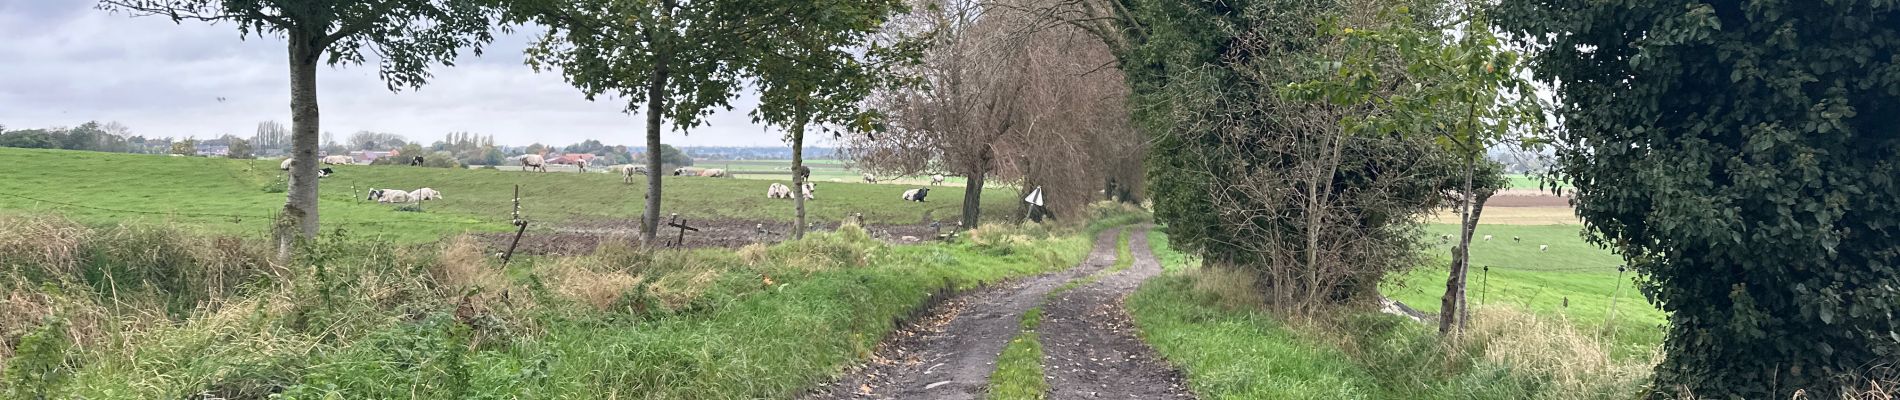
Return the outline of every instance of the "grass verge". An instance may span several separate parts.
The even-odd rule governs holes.
[[[1041,320],[1041,307],[1035,307],[1028,310],[1021,318],[1021,332],[1009,342],[999,356],[996,369],[991,376],[987,399],[994,400],[1012,400],[1043,399],[1048,387],[1042,365],[1043,351],[1036,330]]]
[[[1288,324],[1262,308],[1258,301],[1233,301],[1256,291],[1244,284],[1232,283],[1240,272],[1192,266],[1188,257],[1166,247],[1166,236],[1156,232],[1149,236],[1168,273],[1152,280],[1128,299],[1128,306],[1144,338],[1188,376],[1190,387],[1203,399],[1609,399],[1635,397],[1649,364],[1613,361],[1602,352],[1603,344],[1563,323],[1512,310],[1480,310],[1471,334],[1456,343],[1441,341],[1432,328],[1394,316],[1360,312],[1320,317],[1314,323]]]
[[[610,247],[588,256],[524,259],[503,269],[466,239],[418,246],[329,234],[285,267],[268,264],[269,247],[239,238],[139,225],[91,226],[56,217],[0,217],[0,280],[0,342],[19,345],[0,346],[0,383],[0,390],[44,398],[287,398],[786,398],[834,377],[850,364],[867,357],[898,320],[942,290],[1062,269],[1078,263],[1089,251],[1093,237],[1079,232],[1102,228],[989,227],[985,234],[1007,240],[904,246],[883,245],[855,227],[813,235],[804,240],[740,250],[643,251]]]

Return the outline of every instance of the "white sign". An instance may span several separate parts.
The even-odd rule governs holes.
[[[1043,197],[1040,186],[1037,186],[1024,200],[1024,201],[1036,206],[1044,206]]]

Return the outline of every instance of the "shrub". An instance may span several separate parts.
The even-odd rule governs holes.
[[[1796,391],[1833,398],[1869,363],[1900,359],[1899,322],[1891,316],[1900,311],[1900,206],[1900,81],[1900,60],[1892,57],[1900,48],[1900,3],[1888,1],[1805,2],[1675,1],[1604,2],[1585,0],[1505,2],[1497,23],[1536,49],[1536,76],[1557,86],[1565,132],[1555,138],[1557,179],[1570,184],[1577,211],[1595,242],[1611,247],[1642,275],[1642,292],[1672,314],[1664,346],[1668,354],[1654,375],[1661,396],[1786,398]]]

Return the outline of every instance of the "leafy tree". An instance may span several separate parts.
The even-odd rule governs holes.
[[[1535,51],[1535,76],[1556,86],[1564,130],[1557,137],[1555,173],[1568,185],[1592,241],[1614,248],[1640,274],[1643,293],[1671,314],[1664,359],[1656,368],[1655,397],[1746,398],[1836,398],[1863,368],[1900,361],[1900,268],[1900,161],[1900,58],[1900,3],[1887,1],[1779,2],[1554,0],[1505,4],[1497,23]]]
[[[746,3],[738,0],[665,0],[643,1],[600,0],[542,0],[525,2],[514,17],[549,27],[547,34],[529,50],[529,64],[538,70],[557,69],[590,100],[604,93],[614,93],[628,100],[626,111],[643,113],[646,118],[645,135],[646,149],[661,149],[662,122],[669,119],[676,129],[685,130],[698,126],[715,107],[726,107],[740,83],[735,66],[741,59],[735,41],[750,37],[769,37],[766,31],[746,32],[728,15],[716,15],[720,1]],[[643,243],[653,243],[660,221],[663,177],[661,152],[647,153],[648,184],[641,228]]]
[[[868,0],[825,2],[787,0],[726,3],[728,18],[738,19],[753,16],[762,19],[750,25],[765,27],[751,32],[758,37],[742,37],[740,43],[749,43],[747,73],[758,78],[754,82],[761,94],[759,108],[752,112],[753,121],[788,127],[786,140],[792,145],[792,171],[803,170],[804,145],[807,128],[821,124],[859,132],[874,130],[879,114],[862,106],[864,100],[877,88],[909,82],[889,67],[915,65],[920,55],[921,43],[902,38],[894,43],[873,43],[873,38],[892,16],[909,10],[902,0]],[[794,173],[793,177],[795,220],[792,230],[793,238],[802,238],[806,228],[805,197],[799,194],[808,177]]]
[[[31,148],[51,149],[59,148],[61,141],[56,132],[39,129],[14,130],[0,135],[0,147]]]
[[[135,16],[163,16],[178,22],[189,20],[212,23],[229,22],[236,26],[241,38],[271,35],[285,39],[291,76],[292,146],[291,158],[298,160],[292,168],[286,204],[275,232],[280,259],[286,259],[296,238],[313,238],[318,232],[317,162],[319,122],[316,83],[318,64],[353,65],[364,63],[366,53],[377,54],[379,74],[390,90],[423,85],[430,76],[428,69],[432,64],[451,64],[462,48],[471,48],[479,56],[481,45],[492,40],[491,30],[498,15],[495,0],[367,0],[357,1],[309,0],[244,1],[234,0],[101,0],[99,8],[127,12]]]
[[[227,141],[227,158],[236,159],[254,159],[255,155],[250,141],[239,138],[229,138]]]
[[[1443,186],[1454,193],[1461,224],[1439,319],[1441,334],[1462,330],[1468,319],[1466,296],[1470,244],[1487,199],[1505,185],[1501,166],[1484,158],[1487,150],[1508,143],[1521,144],[1528,133],[1543,126],[1543,107],[1522,74],[1518,53],[1506,49],[1482,16],[1482,4],[1465,3],[1454,30],[1443,29],[1437,20],[1421,25],[1407,7],[1367,26],[1326,26],[1322,31],[1340,36],[1344,50],[1338,58],[1322,65],[1338,65],[1338,70],[1290,87],[1293,95],[1309,101],[1323,101],[1341,107],[1363,107],[1366,111],[1341,119],[1343,131],[1355,135],[1428,135],[1461,164],[1458,182]],[[1383,82],[1407,82],[1411,83],[1385,86]]]
[[[172,142],[170,149],[170,154],[188,156],[193,156],[197,155],[197,149],[198,141],[194,139],[189,138]]]
[[[288,148],[290,143],[290,131],[281,124],[275,121],[265,121],[258,124],[254,136],[251,141],[260,154],[275,154]]]

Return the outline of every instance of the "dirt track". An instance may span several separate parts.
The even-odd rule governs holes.
[[[1137,330],[1126,311],[1123,300],[1146,280],[1162,272],[1146,240],[1146,229],[1137,227],[1131,236],[1130,245],[1134,260],[1130,267],[1093,283],[1060,294],[1043,307],[1045,318],[1038,330],[1045,350],[1044,367],[1050,386],[1049,399],[1188,399],[1194,397],[1187,391],[1183,375],[1163,361],[1157,353],[1137,336]]]
[[[1161,270],[1147,249],[1145,227],[1136,227],[1131,244],[1136,258],[1131,268],[1051,298],[1047,295],[1067,282],[1085,278],[1115,264],[1118,231],[1103,231],[1086,261],[1070,269],[962,295],[939,306],[901,330],[881,345],[871,362],[838,381],[816,389],[807,399],[983,399],[996,359],[1008,341],[1020,332],[1020,315],[1039,304],[1045,308],[1040,331],[1046,354],[1042,361],[1050,383],[1050,399],[1120,398],[1125,399],[1173,399],[1193,397],[1185,390],[1181,374],[1159,360],[1152,349],[1137,338],[1120,301],[1142,282]]]

